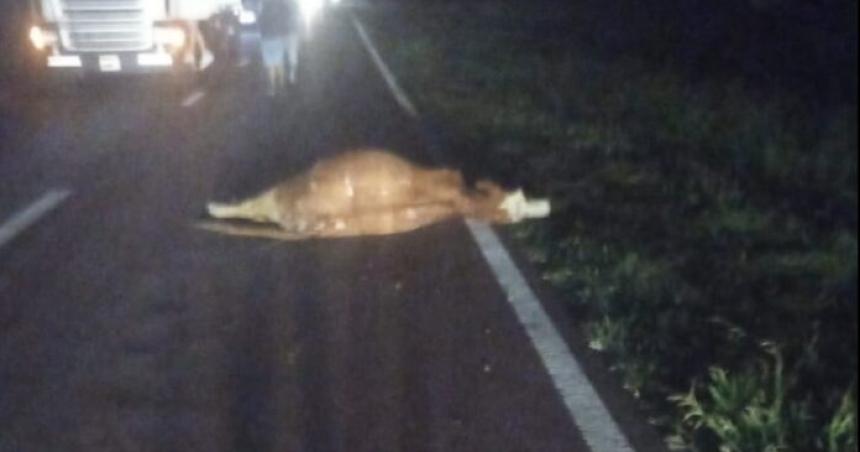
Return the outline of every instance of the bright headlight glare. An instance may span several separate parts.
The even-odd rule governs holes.
[[[33,46],[38,50],[42,50],[51,45],[55,44],[57,38],[55,33],[49,30],[45,30],[38,26],[32,26],[29,33],[29,38]]]
[[[246,10],[244,9],[239,12],[239,20],[240,24],[247,25],[251,25],[257,22],[257,16],[255,12],[251,10]]]
[[[186,34],[183,29],[176,27],[161,27],[154,29],[154,40],[156,43],[175,47],[180,47],[185,44]]]
[[[309,24],[315,19],[324,6],[326,0],[299,0],[299,6],[300,10],[305,22]]]

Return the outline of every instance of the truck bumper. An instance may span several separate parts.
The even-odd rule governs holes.
[[[169,53],[161,52],[123,52],[119,53],[68,53],[62,54],[58,53],[45,55],[45,65],[50,69],[86,73],[135,73],[168,72],[183,66],[178,59]]]

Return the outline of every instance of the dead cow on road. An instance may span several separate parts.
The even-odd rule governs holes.
[[[528,218],[546,217],[550,212],[549,200],[527,200],[521,190],[508,192],[490,181],[478,181],[473,189],[466,186],[460,172],[448,169],[423,168],[391,153],[379,150],[358,150],[316,163],[309,171],[284,181],[256,196],[234,204],[208,203],[209,216],[219,219],[241,219],[270,224],[270,229],[210,221],[198,223],[200,228],[227,234],[288,240],[315,238],[390,234],[409,231],[440,221],[459,216],[497,223],[513,223]]]

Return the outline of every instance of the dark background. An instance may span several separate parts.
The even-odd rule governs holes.
[[[589,17],[569,27],[562,23],[535,29],[535,38],[562,45],[568,35],[576,34],[611,57],[635,55],[657,65],[671,65],[695,79],[706,77],[739,78],[753,87],[765,90],[794,91],[811,101],[828,103],[849,101],[856,104],[857,88],[857,0],[664,0],[643,2],[636,0],[584,0],[572,1],[545,0],[532,2],[536,8],[574,7]],[[27,72],[33,57],[26,36],[29,24],[26,0],[0,0],[2,11],[0,17],[0,75],[5,86]],[[452,1],[448,0],[388,0],[406,5],[421,1]],[[483,2],[504,8],[505,0]],[[584,22],[590,29],[581,29]]]
[[[596,41],[613,51],[639,53],[656,64],[673,64],[694,78],[711,77],[740,78],[757,88],[795,91],[811,100],[840,102],[850,98],[856,103],[857,69],[857,0],[667,0],[644,2],[625,0],[587,0],[601,18],[596,23],[606,27],[606,33],[596,33]]]

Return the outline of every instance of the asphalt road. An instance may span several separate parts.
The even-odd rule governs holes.
[[[331,17],[304,50],[299,86],[278,103],[264,97],[254,66],[223,71],[200,86],[196,101],[152,78],[102,79],[56,91],[22,84],[0,95],[0,222],[52,189],[71,190],[71,197],[0,250],[0,451],[588,451],[545,369],[463,222],[455,221],[396,236],[287,243],[219,236],[191,228],[207,201],[241,198],[306,167],[319,158],[356,147],[380,146],[424,162],[456,160],[426,146],[426,131],[399,109],[346,17]],[[631,414],[617,415],[635,445],[654,441]]]

